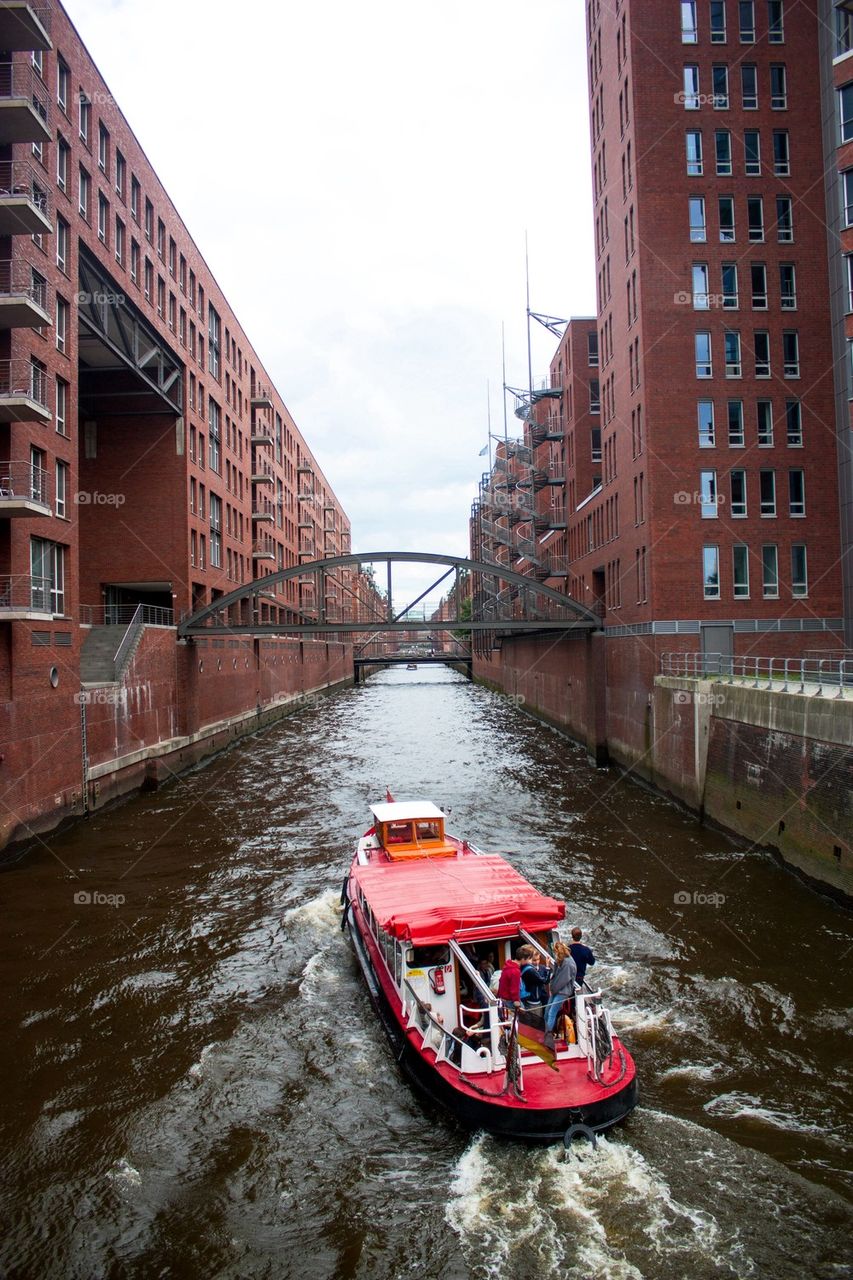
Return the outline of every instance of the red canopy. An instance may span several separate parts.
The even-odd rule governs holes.
[[[565,916],[565,904],[540,893],[517,871],[500,856],[464,854],[455,859],[431,860],[427,858],[392,864],[373,864],[355,867],[355,877],[381,926],[387,933],[416,945],[434,945],[445,941],[456,932],[482,926],[494,937],[494,925],[520,925],[531,932],[552,929]]]

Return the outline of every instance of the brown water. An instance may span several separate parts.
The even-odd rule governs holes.
[[[159,791],[133,800],[42,844],[3,873],[1,1108],[3,1212],[0,1272],[4,1277],[444,1277],[578,1278],[836,1277],[853,1275],[849,1030],[853,920],[762,856],[702,829],[668,803],[587,763],[582,752],[501,699],[442,669],[383,672],[365,686],[322,701]],[[421,1102],[399,1076],[339,928],[338,893],[354,839],[368,824],[367,805],[388,787],[400,798],[429,798],[452,809],[451,828],[509,856],[541,889],[566,898],[569,919],[585,927],[618,1024],[638,1063],[643,1105],[595,1151],[524,1148],[465,1132]],[[80,893],[124,896],[119,905],[74,902]]]

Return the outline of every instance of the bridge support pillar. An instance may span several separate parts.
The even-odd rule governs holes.
[[[586,747],[592,763],[601,768],[609,762],[606,725],[607,697],[605,635],[603,631],[590,631],[586,635],[587,657],[587,713],[586,717],[587,729]]]

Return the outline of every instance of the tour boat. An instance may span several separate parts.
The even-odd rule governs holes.
[[[360,840],[342,888],[343,928],[348,929],[370,995],[403,1070],[428,1095],[467,1125],[526,1140],[553,1141],[571,1136],[576,1128],[599,1133],[624,1119],[637,1103],[635,1064],[615,1034],[600,992],[584,984],[576,988],[571,1016],[558,1020],[556,1038],[546,1034],[541,1007],[520,1009],[499,999],[493,974],[523,945],[531,945],[544,957],[551,954],[566,904],[540,893],[505,860],[445,831],[445,813],[430,802],[397,803],[390,799],[372,806],[373,824]]]

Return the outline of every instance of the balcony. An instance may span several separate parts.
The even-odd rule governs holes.
[[[28,462],[0,462],[0,518],[51,516],[49,480],[47,471]]]
[[[304,459],[303,461],[299,462],[297,466],[297,473],[305,473],[313,475],[314,471],[313,465]]]
[[[301,539],[299,546],[299,553],[300,557],[307,556],[313,559],[316,553],[315,543],[309,539]]]
[[[266,390],[260,387],[254,387],[251,394],[250,403],[252,410],[261,409],[272,410],[274,406],[270,393]]]
[[[564,577],[569,575],[569,557],[561,553],[551,553],[548,557],[546,562],[550,577]]]
[[[270,540],[265,539],[257,542],[253,545],[252,552],[252,557],[254,561],[275,561],[276,557],[275,544]]]
[[[275,485],[275,478],[271,469],[263,465],[253,461],[253,468],[251,478],[252,484],[264,484]]]
[[[9,52],[17,51],[50,50],[52,46],[50,35],[52,14],[49,7],[34,7],[25,0],[0,0],[0,48]]]
[[[554,506],[548,511],[547,522],[547,528],[554,530],[564,530],[567,526],[566,511],[564,506]]]
[[[254,446],[267,446],[271,447],[275,444],[272,426],[267,423],[261,422],[252,425],[251,444]]]
[[[254,523],[274,523],[275,515],[274,505],[271,501],[262,498],[258,498],[254,500],[251,519]]]
[[[46,182],[39,180],[33,167],[27,161],[2,161],[0,165],[0,235],[36,234],[53,233],[51,201]]]
[[[50,578],[25,575],[0,575],[0,621],[29,620],[39,620],[53,615],[52,586]]]
[[[51,132],[49,122],[49,96],[47,88],[30,64],[3,62],[0,66],[0,145],[19,143],[45,143],[51,141]]]
[[[29,360],[20,358],[0,360],[0,422],[36,421],[46,423],[52,418],[48,395],[48,380],[44,371]]]
[[[0,329],[50,326],[52,322],[49,312],[49,292],[46,280],[24,259],[0,260]]]

